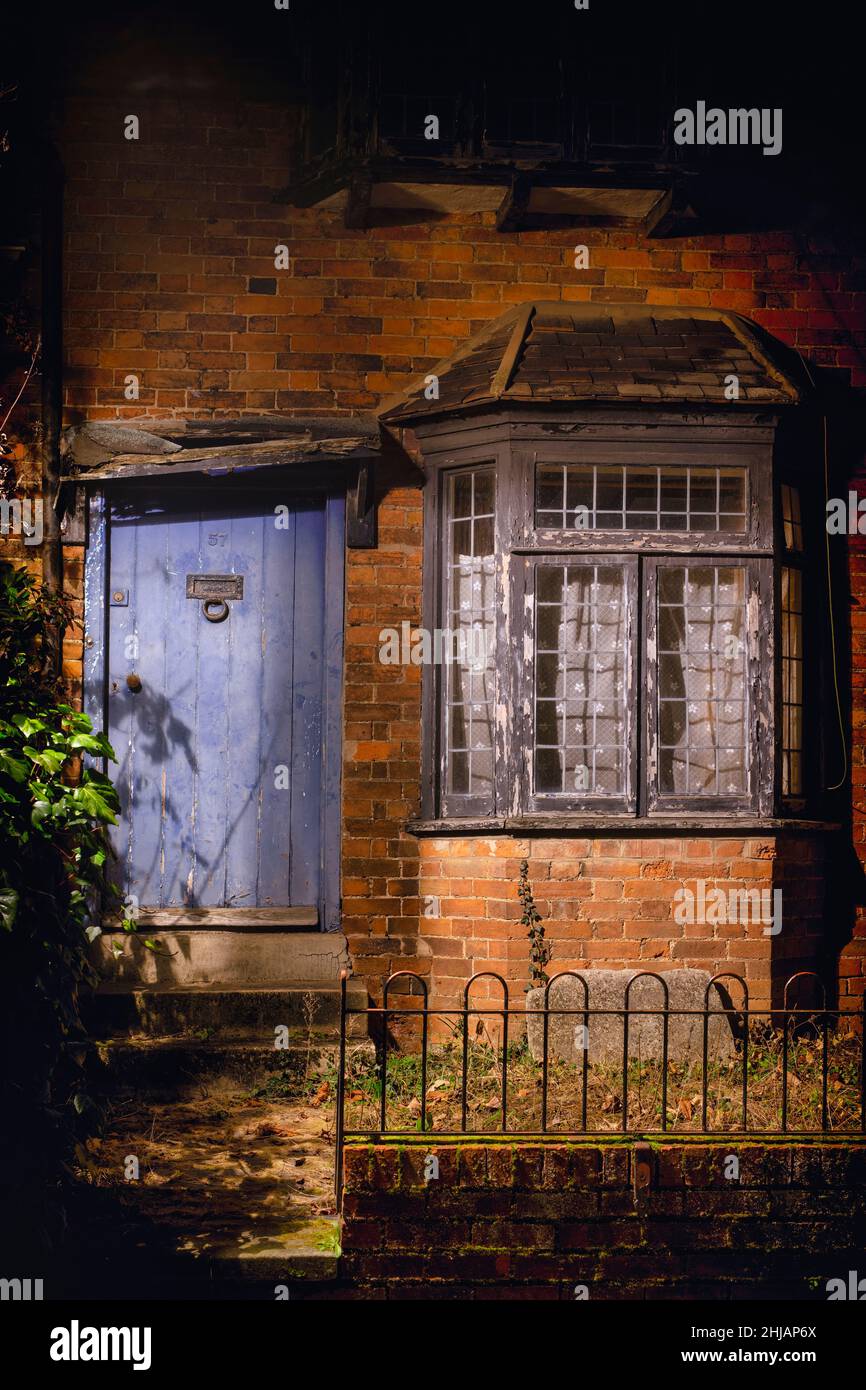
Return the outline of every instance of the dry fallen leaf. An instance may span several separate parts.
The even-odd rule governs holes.
[[[677,1114],[681,1117],[690,1121],[693,1116],[693,1109],[692,1104],[687,1098],[682,1098],[679,1102],[677,1108]]]
[[[310,1103],[314,1108],[319,1106],[330,1096],[330,1087],[328,1081],[323,1081],[314,1095],[311,1099]]]

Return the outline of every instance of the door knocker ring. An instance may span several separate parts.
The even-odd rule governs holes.
[[[204,616],[209,622],[218,623],[225,621],[229,615],[229,607],[227,602],[223,599],[210,598],[202,601],[202,609]]]

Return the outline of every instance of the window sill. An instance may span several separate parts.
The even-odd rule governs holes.
[[[445,820],[410,820],[405,823],[405,831],[418,837],[498,833],[507,835],[542,834],[595,834],[632,837],[636,834],[668,834],[672,833],[715,834],[719,832],[761,834],[782,831],[830,833],[841,830],[841,823],[793,817],[760,817],[739,814],[693,815],[679,813],[647,817],[556,814],[507,818],[483,817],[452,818]]]

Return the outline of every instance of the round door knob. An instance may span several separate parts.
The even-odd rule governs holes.
[[[126,677],[126,683],[129,689],[134,692],[140,691],[142,688],[142,681],[139,675],[133,672]]]

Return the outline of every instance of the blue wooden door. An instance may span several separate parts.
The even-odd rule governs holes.
[[[221,492],[211,481],[196,492],[132,489],[109,505],[107,728],[120,765],[116,775],[123,816],[115,832],[117,883],[143,907],[213,907],[227,909],[315,905],[322,928],[337,926],[339,803],[339,706],[342,647],[344,500],[339,497],[287,500],[285,494]]]

